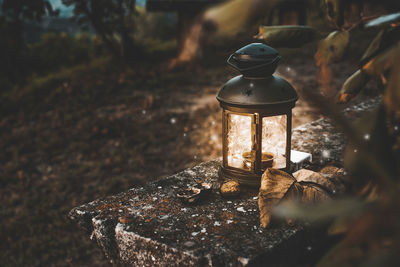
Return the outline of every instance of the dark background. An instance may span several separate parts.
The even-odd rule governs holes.
[[[215,96],[220,87],[237,73],[229,68],[225,62],[228,56],[243,45],[253,41],[258,23],[253,24],[234,37],[211,39],[203,43],[197,56],[188,62],[170,65],[182,50],[180,38],[189,34],[180,28],[178,12],[146,12],[143,1],[137,1],[137,11],[123,15],[124,24],[119,22],[118,1],[112,1],[115,14],[109,14],[100,8],[103,1],[98,2],[98,15],[90,19],[83,11],[73,11],[79,3],[92,1],[65,1],[70,7],[60,6],[60,1],[50,1],[54,8],[49,8],[44,1],[2,1],[0,20],[0,105],[0,266],[99,266],[108,264],[97,245],[66,216],[73,207],[101,197],[117,193],[160,177],[171,175],[185,168],[221,156],[220,111]],[[320,91],[316,78],[317,72],[313,57],[317,45],[315,42],[297,49],[279,49],[283,59],[277,71],[294,85],[301,97],[294,111],[294,127],[321,117],[314,107],[302,99],[304,90]],[[361,55],[376,32],[355,30],[342,62],[333,64],[332,84],[338,90],[348,76],[356,70]],[[322,12],[307,10],[305,23],[329,28]],[[293,16],[276,12],[260,18],[259,22],[277,24],[293,20]],[[377,94],[377,85],[372,82],[352,104]],[[299,15],[294,12],[295,22]]]

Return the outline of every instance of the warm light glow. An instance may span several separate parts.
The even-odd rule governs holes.
[[[286,145],[286,115],[279,115],[281,116],[265,117],[263,118],[262,127],[262,153],[268,152],[274,154],[274,161],[273,168],[284,168],[286,165],[285,153]]]
[[[228,131],[227,135],[228,151],[227,160],[229,166],[242,169],[249,170],[251,169],[251,162],[254,161],[255,155],[255,151],[252,151],[252,137],[256,134],[252,132],[252,117],[248,115],[229,114],[228,123]],[[280,115],[282,116],[264,117],[262,121],[262,152],[264,157],[273,153],[273,161],[272,166],[276,168],[282,168],[286,167],[286,160],[285,156],[286,144],[286,115]],[[270,167],[269,163],[266,161],[261,163],[262,169]],[[262,158],[267,161],[267,156]]]
[[[228,165],[234,167],[247,169],[247,168],[244,162],[243,153],[251,151],[251,140],[252,136],[251,129],[251,117],[247,116],[234,114],[230,114],[229,118],[228,143]]]

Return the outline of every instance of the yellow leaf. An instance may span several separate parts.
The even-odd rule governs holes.
[[[339,103],[346,103],[352,98],[360,92],[362,88],[366,85],[369,80],[369,76],[362,71],[358,70],[345,81],[341,89],[338,94],[337,98]]]
[[[344,53],[347,46],[349,42],[349,32],[345,31],[334,31],[328,35],[325,39],[321,40],[318,45],[318,49],[315,55],[316,64],[319,66],[328,64],[331,62],[340,60]]]
[[[380,78],[382,74],[383,74],[390,69],[397,59],[398,60],[400,53],[400,44],[396,44],[390,48],[374,57],[372,59],[362,66],[362,70],[367,74],[376,78]]]
[[[383,35],[384,35],[384,31],[382,30],[381,30],[370,44],[365,52],[362,57],[360,61],[363,62],[367,61],[368,60],[378,51],[381,44]]]
[[[268,44],[275,47],[287,47],[291,48],[300,47],[305,44],[311,42],[315,41],[319,36],[318,32],[314,28],[307,26],[259,26],[259,32],[256,38],[264,40]]]
[[[341,93],[343,94],[339,94],[337,99],[337,103],[339,104],[343,104],[348,102],[355,97],[355,95],[347,93]]]

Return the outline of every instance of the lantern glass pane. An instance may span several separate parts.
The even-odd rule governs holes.
[[[228,117],[228,123],[227,146],[227,162],[229,166],[246,170],[250,170],[252,162],[246,162],[245,158],[251,153],[252,141],[252,117],[248,115],[240,115],[231,113]]]
[[[279,115],[281,116],[263,117],[262,124],[262,163],[261,165],[263,170],[269,167],[280,168],[285,168],[286,166],[285,149],[286,151],[286,133],[287,135],[286,126],[287,128],[286,121],[287,120],[286,115]]]

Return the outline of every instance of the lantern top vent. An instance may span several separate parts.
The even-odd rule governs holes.
[[[276,50],[271,47],[261,43],[253,43],[248,45],[241,48],[235,52],[228,58],[227,63],[232,67],[242,73],[244,76],[257,78],[258,77],[264,77],[273,74],[281,58]]]
[[[292,86],[284,79],[273,74],[281,57],[276,50],[264,44],[258,43],[252,43],[238,50],[228,58],[228,64],[238,70],[243,74],[233,78],[226,83],[217,95],[217,99],[224,108],[240,112],[252,112],[259,109],[267,109],[262,112],[274,115],[285,113],[294,107],[295,103],[298,99],[298,95]]]

